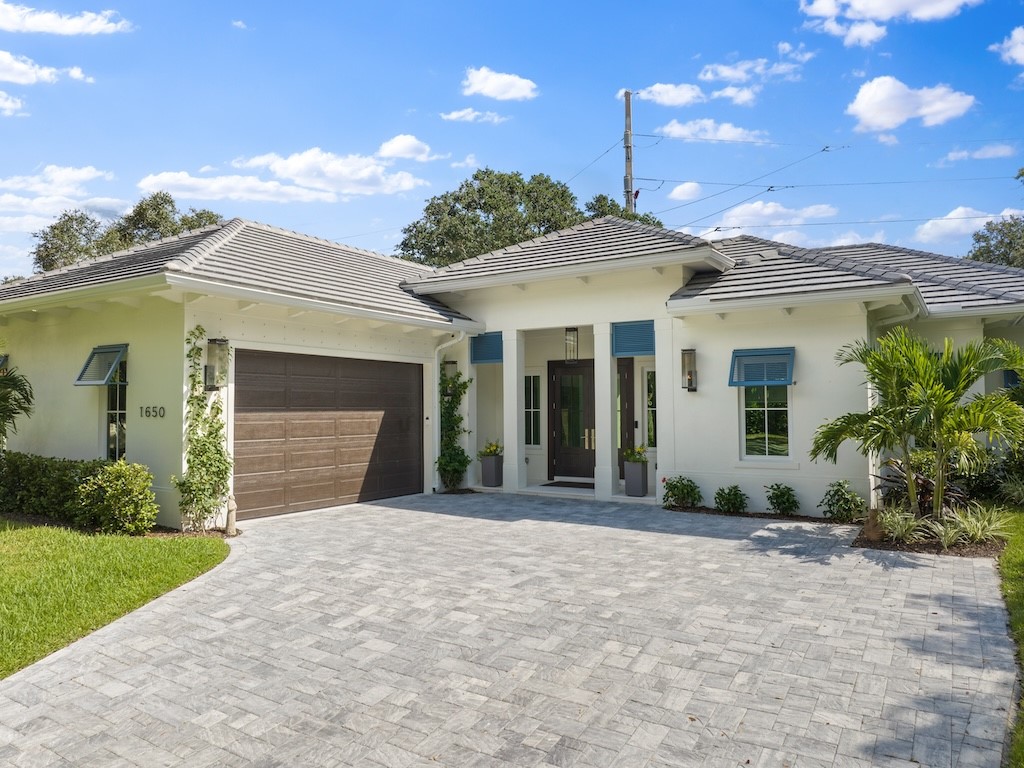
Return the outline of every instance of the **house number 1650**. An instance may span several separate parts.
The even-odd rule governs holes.
[[[161,418],[165,417],[165,407],[161,406],[140,406],[140,417],[149,418]]]

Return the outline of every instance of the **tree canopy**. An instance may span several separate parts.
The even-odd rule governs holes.
[[[990,221],[972,235],[973,245],[967,256],[968,259],[1017,267],[1024,267],[1024,216],[1010,216],[998,221]],[[1016,178],[1024,184],[1024,167],[1018,171]]]
[[[110,253],[219,222],[220,215],[209,210],[191,208],[185,213],[180,212],[173,197],[167,192],[161,191],[142,198],[129,212],[106,223],[89,213],[76,209],[63,211],[54,223],[31,235],[38,241],[32,251],[34,270],[40,272],[67,266],[83,260]]]
[[[441,266],[527,240],[601,216],[614,215],[660,226],[660,222],[649,214],[639,215],[629,213],[604,194],[596,196],[580,211],[575,196],[565,183],[553,180],[547,174],[536,174],[527,179],[517,172],[506,173],[485,168],[478,170],[454,190],[430,198],[426,203],[422,217],[403,228],[403,238],[398,247],[401,257],[435,266]]]

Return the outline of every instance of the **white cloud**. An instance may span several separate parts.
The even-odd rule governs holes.
[[[1002,61],[1008,64],[1014,64],[1024,66],[1024,26],[1018,26],[1012,30],[1011,34],[1000,43],[993,44],[988,47],[988,50],[999,54]]]
[[[23,103],[21,100],[0,90],[0,115],[10,117],[18,114],[22,111]]]
[[[800,11],[810,17],[804,27],[842,38],[845,46],[850,47],[855,45],[867,47],[885,37],[887,30],[885,26],[876,22],[888,22],[897,20],[918,21],[933,21],[955,16],[964,8],[980,4],[983,0],[800,0]]]
[[[836,215],[838,210],[829,204],[817,204],[798,209],[790,209],[776,202],[755,201],[743,204],[731,209],[724,214],[719,225],[721,227],[747,227],[763,225],[784,226],[798,226],[812,219],[828,218]]]
[[[0,232],[21,233],[27,233],[39,230],[53,223],[52,217],[32,215],[25,215],[23,216],[0,216]]]
[[[799,66],[795,61],[783,61],[771,63],[765,58],[758,59],[738,61],[732,64],[713,64],[705,65],[698,75],[698,79],[705,81],[720,81],[734,83],[745,83],[756,77],[763,79],[774,77],[794,78]]]
[[[743,129],[730,123],[719,123],[709,118],[703,118],[681,123],[674,119],[667,124],[656,129],[656,132],[669,137],[694,141],[736,141],[757,142],[766,140],[766,135],[763,131]]]
[[[0,50],[0,81],[26,85],[44,82],[53,83],[58,79],[58,69],[38,65],[29,58],[22,56],[17,56],[7,51]]]
[[[248,29],[246,23],[242,20],[231,20],[231,26],[237,29],[244,30]]]
[[[478,167],[478,161],[474,154],[470,153],[461,161],[454,161],[449,165],[453,168],[474,168]]]
[[[181,197],[202,200],[224,200],[271,202],[336,202],[337,196],[332,192],[282,184],[277,181],[262,180],[255,176],[231,175],[208,177],[197,177],[185,172],[163,172],[149,175],[138,181],[138,188],[147,194],[162,190]]]
[[[481,112],[472,108],[465,108],[465,109],[439,114],[442,119],[448,121],[489,123],[494,124],[500,124],[510,119],[510,118],[491,111]]]
[[[889,146],[895,146],[899,144],[899,140],[898,137],[892,134],[884,133],[879,133],[876,137],[879,143]]]
[[[1015,155],[1016,151],[1014,147],[1008,144],[990,144],[973,151],[963,150],[957,150],[951,151],[940,161],[940,165],[971,159],[997,159],[1011,157]]]
[[[858,119],[857,131],[883,131],[893,129],[914,118],[920,118],[923,124],[929,127],[943,124],[966,113],[975,102],[975,98],[967,93],[955,91],[945,84],[913,90],[892,76],[882,76],[862,84],[855,99],[847,106],[846,113]]]
[[[377,156],[382,158],[395,159],[411,159],[420,162],[426,162],[438,159],[443,159],[444,156],[436,155],[431,155],[429,146],[412,135],[406,134],[400,134],[383,143],[378,150]]]
[[[218,169],[215,166],[207,164],[200,167],[199,172],[202,173],[210,173]]]
[[[88,11],[69,16],[52,11],[44,11],[0,0],[0,31],[13,32],[47,33],[61,35],[94,35],[131,31],[132,25],[126,20],[117,18],[117,11],[107,10],[97,13]]]
[[[806,63],[816,56],[816,52],[806,51],[804,43],[800,43],[798,47],[794,48],[790,43],[784,41],[777,44],[777,48],[778,54],[783,57],[788,58],[801,64]]]
[[[699,86],[685,83],[677,84],[657,83],[634,92],[633,96],[638,99],[653,102],[662,106],[675,107],[682,107],[705,101],[705,95]],[[621,99],[623,91],[619,91],[619,96]]]
[[[467,69],[465,78],[462,83],[463,88],[462,95],[468,95],[478,94],[499,100],[527,100],[535,98],[538,94],[537,85],[532,81],[514,74],[496,72],[486,67]]]
[[[391,172],[387,161],[376,156],[348,155],[338,155],[316,147],[284,157],[274,153],[233,161],[232,165],[237,168],[266,169],[278,178],[302,187],[345,195],[360,195],[391,194],[408,191],[429,183],[404,171]]]
[[[696,182],[684,182],[674,187],[668,194],[668,200],[685,201],[693,200],[699,197],[702,192],[702,188],[700,184]]]
[[[39,195],[73,197],[86,195],[85,183],[99,179],[110,181],[114,178],[112,173],[99,170],[92,166],[78,167],[47,165],[39,174],[28,176],[13,176],[4,178],[0,177],[0,189],[30,192]]]
[[[80,67],[75,66],[66,70],[68,76],[72,79],[89,83],[93,83],[96,81],[93,77],[85,75]]]
[[[744,87],[728,86],[712,93],[712,98],[722,98],[731,100],[734,105],[747,106],[753,105],[760,90],[760,86]]]
[[[989,214],[967,206],[958,206],[945,216],[931,220],[917,227],[914,236],[915,240],[926,243],[933,243],[952,238],[964,237],[983,227],[986,222],[1005,217],[1024,215],[1024,210],[1007,208],[998,214]]]

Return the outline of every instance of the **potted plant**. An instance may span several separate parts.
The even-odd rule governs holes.
[[[647,469],[648,459],[646,453],[646,444],[623,450],[624,471],[625,479],[625,491],[627,496],[640,497],[646,496],[648,492],[648,484]]]
[[[486,487],[500,487],[503,483],[503,447],[498,441],[492,441],[485,444],[484,448],[478,452],[482,470],[482,485]]]

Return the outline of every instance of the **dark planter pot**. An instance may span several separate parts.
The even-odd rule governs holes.
[[[500,487],[503,483],[503,456],[499,455],[493,456],[485,456],[480,458],[482,470],[482,485],[486,487]]]
[[[625,488],[626,496],[637,497],[645,497],[648,493],[648,482],[647,463],[631,462],[624,462]]]

